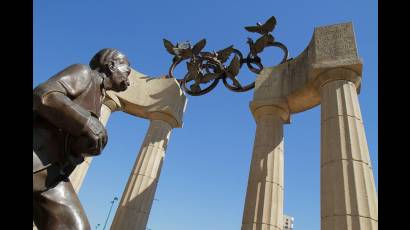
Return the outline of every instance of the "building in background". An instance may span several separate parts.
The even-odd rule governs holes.
[[[284,226],[283,230],[293,230],[294,228],[293,229],[294,218],[290,216],[284,215],[283,214],[284,221],[283,219]]]

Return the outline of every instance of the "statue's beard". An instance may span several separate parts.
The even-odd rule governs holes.
[[[122,80],[118,82],[114,82],[113,86],[112,86],[114,91],[118,91],[117,92],[121,91],[125,91],[128,87],[127,81],[126,80]],[[127,79],[127,78],[126,74],[122,74],[122,79]]]
[[[122,81],[120,84],[116,85],[116,89],[114,90],[119,91],[125,91],[128,87],[128,85],[124,82],[126,81]]]

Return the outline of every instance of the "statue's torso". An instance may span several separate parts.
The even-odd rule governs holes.
[[[52,124],[42,117],[33,110],[33,173],[41,171],[55,163],[64,161],[64,155],[67,148],[67,133]],[[100,112],[104,96],[104,91],[101,84],[101,79],[94,70],[90,75],[91,80],[88,82],[86,87],[83,86],[84,90],[73,98],[70,97],[73,102],[81,106],[88,111],[94,116],[98,118],[100,116]],[[75,76],[70,79],[61,79],[55,78],[51,81],[75,81]],[[53,91],[52,86],[50,90]]]

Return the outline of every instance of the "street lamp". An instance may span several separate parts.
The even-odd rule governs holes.
[[[108,221],[110,214],[111,211],[113,206],[114,202],[118,200],[117,196],[116,198],[115,196],[114,198],[111,202],[111,206],[108,214],[104,225],[103,230],[105,230],[106,225]]]
[[[99,224],[97,224],[95,228],[96,229],[101,225]]]

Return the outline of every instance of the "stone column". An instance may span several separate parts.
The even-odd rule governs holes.
[[[170,123],[161,118],[161,115],[157,116],[150,121],[150,125],[140,150],[135,164],[133,168],[120,202],[112,224],[110,230],[145,230],[153,201],[163,162],[172,127]]]
[[[373,230],[378,229],[378,203],[370,158],[357,94],[357,87],[360,80],[358,75],[354,71],[346,69],[341,68],[331,70],[324,74],[319,79],[320,84],[319,87],[321,95],[321,230]]]
[[[283,229],[283,224],[284,174],[283,132],[283,123],[288,120],[289,113],[281,107],[274,105],[269,105],[257,108],[253,112],[257,124],[254,145],[247,190],[246,194],[244,211],[241,230],[279,230]]]
[[[83,163],[82,163],[76,167],[76,168],[69,177],[72,184],[76,192],[78,193],[83,182],[86,174],[89,168],[91,162],[93,158],[91,157],[86,157]],[[104,127],[107,123],[112,111],[115,111],[115,103],[108,101],[107,102],[101,106],[100,121],[103,123]]]

